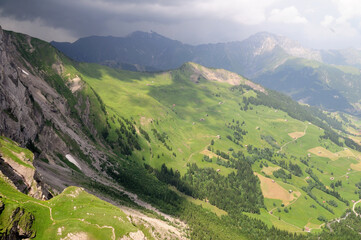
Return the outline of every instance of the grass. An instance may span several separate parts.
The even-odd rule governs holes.
[[[128,119],[134,123],[137,129],[142,128],[149,136],[149,142],[143,136],[137,136],[142,149],[134,152],[128,159],[145,163],[159,169],[163,163],[184,175],[187,170],[187,164],[195,163],[202,168],[208,167],[220,170],[220,174],[227,175],[235,170],[218,165],[215,161],[210,162],[202,161],[205,151],[210,147],[230,154],[234,151],[241,151],[246,157],[250,155],[247,151],[245,145],[251,145],[258,148],[268,148],[285,155],[273,157],[278,161],[298,163],[304,175],[300,177],[293,176],[285,182],[272,176],[272,170],[280,167],[265,159],[257,159],[252,169],[259,174],[266,173],[285,191],[291,190],[301,193],[299,197],[289,201],[287,208],[291,207],[288,214],[280,204],[283,199],[264,199],[267,209],[275,207],[282,211],[271,214],[263,208],[260,215],[248,214],[274,226],[296,232],[301,231],[306,226],[318,226],[322,223],[316,219],[321,215],[329,219],[339,217],[348,206],[333,197],[317,190],[313,190],[320,200],[335,200],[339,207],[333,208],[334,214],[329,212],[308,196],[301,188],[307,186],[305,170],[310,168],[328,188],[332,182],[331,177],[344,183],[336,189],[347,201],[357,200],[355,183],[359,181],[361,173],[358,167],[360,160],[356,151],[348,152],[328,140],[322,139],[323,130],[312,124],[291,118],[286,112],[263,106],[252,106],[246,111],[242,110],[245,104],[242,98],[256,97],[257,93],[250,88],[243,92],[233,90],[231,85],[201,78],[197,84],[191,81],[192,74],[187,67],[163,73],[138,73],[113,69],[95,64],[74,63],[61,56],[57,56],[53,50],[46,48],[35,55],[51,64],[39,62],[38,58],[28,54],[28,60],[35,65],[46,67],[59,60],[63,61],[64,71],[62,78],[49,76],[48,81],[59,91],[68,97],[72,92],[60,88],[61,81],[78,76],[86,83],[80,94],[91,102],[91,119],[99,133],[109,123],[110,129],[107,140],[115,141],[117,137],[114,130],[120,126],[115,122],[108,121],[111,117]],[[114,219],[114,215],[123,219],[124,215],[115,208],[81,191],[81,197],[74,199],[68,196],[76,188],[71,188],[49,202],[38,202],[34,200],[24,203],[30,199],[6,190],[5,184],[0,190],[10,203],[12,199],[21,199],[10,204],[19,204],[35,211],[45,222],[43,230],[38,221],[33,224],[40,229],[36,237],[53,236],[64,225],[63,235],[78,229],[86,229],[90,237],[96,238],[101,234],[108,237],[112,234],[109,228],[95,227],[95,222],[101,226],[110,224],[117,229],[117,237],[135,229],[130,225],[119,226]],[[233,131],[225,126],[238,121],[245,124],[241,127],[248,132],[238,144],[228,139],[227,135],[233,137]],[[28,164],[16,156],[17,149],[7,147],[5,139],[0,139],[1,150],[20,164]],[[201,200],[187,198],[191,201],[220,215],[225,213]],[[309,149],[322,149],[327,150],[328,155],[311,154],[308,158]],[[165,143],[160,142],[153,129],[160,133],[166,133]],[[55,224],[51,223],[48,206],[53,209]],[[321,68],[316,62],[308,61],[304,63],[314,68]],[[73,96],[68,104],[73,108],[75,104]],[[301,157],[307,159],[307,166],[299,161]],[[260,166],[260,161],[268,163],[269,168]],[[352,123],[360,125],[360,120],[352,118]],[[349,174],[349,179],[345,179],[349,168],[354,169]],[[91,210],[88,202],[94,203],[95,208]],[[34,39],[34,46],[42,43]],[[337,153],[341,155],[336,158],[331,157]],[[28,50],[22,49],[26,56]],[[215,145],[209,145],[213,139]],[[63,159],[70,167],[75,168]],[[68,224],[64,219],[70,219]]]
[[[75,233],[84,232],[92,239],[112,239],[112,227],[115,231],[115,237],[119,238],[131,232],[140,230],[130,222],[122,211],[116,207],[88,193],[82,189],[77,187],[69,187],[60,194],[49,201],[43,201],[35,199],[19,192],[14,189],[0,177],[0,193],[5,204],[5,208],[8,212],[0,215],[0,218],[11,214],[12,208],[21,207],[33,214],[35,218],[32,228],[36,230],[36,237],[33,239],[58,239],[63,238],[69,233]],[[58,234],[60,229],[62,229],[61,234]]]
[[[23,166],[34,169],[33,165],[32,167],[32,162],[34,157],[32,152],[26,149],[19,147],[18,144],[8,138],[4,137],[5,136],[0,136],[0,152],[3,157],[11,159],[17,163]]]
[[[31,197],[18,191],[9,184],[8,180],[0,175],[0,194],[1,200],[5,205],[5,209],[0,215],[0,229],[7,228],[14,210],[19,207],[24,209],[26,214],[32,214],[35,219],[31,228],[36,232],[34,239],[60,239],[64,238],[69,234],[78,234],[83,233],[90,239],[117,239],[127,234],[140,230],[148,231],[145,226],[137,226],[130,222],[125,214],[119,208],[96,197],[88,193],[84,189],[77,187],[68,187],[62,193],[47,201],[42,201]],[[31,162],[33,155],[29,150],[19,147],[16,143],[5,137],[0,137],[0,151],[3,157],[7,157],[12,159],[22,165],[33,168]],[[21,158],[16,154],[22,154],[27,161]]]
[[[191,73],[187,72],[182,69],[164,73],[136,73],[112,69],[91,64],[80,64],[76,70],[78,75],[94,89],[102,100],[107,110],[116,116],[122,116],[135,121],[137,127],[140,127],[149,134],[150,142],[140,138],[142,150],[136,151],[130,158],[137,161],[144,157],[144,162],[158,169],[165,162],[169,168],[178,169],[182,175],[187,171],[187,163],[195,163],[200,167],[209,167],[220,170],[220,174],[226,175],[235,170],[217,165],[215,161],[210,162],[202,161],[204,155],[212,155],[208,152],[207,147],[231,153],[230,149],[243,152],[247,156],[245,145],[252,145],[258,148],[274,148],[262,136],[271,136],[280,149],[273,149],[285,154],[285,158],[279,157],[275,160],[283,160],[287,163],[297,163],[301,168],[304,175],[300,177],[293,176],[287,184],[272,176],[272,169],[279,168],[268,161],[268,165],[273,168],[264,168],[264,172],[272,177],[287,191],[291,189],[302,194],[297,199],[290,202],[291,209],[288,214],[282,210],[271,215],[263,211],[259,217],[266,222],[279,226],[284,229],[290,226],[289,231],[298,231],[306,226],[318,226],[323,223],[317,220],[318,215],[322,215],[330,219],[338,217],[348,207],[337,199],[338,207],[334,209],[333,215],[319,205],[300,188],[307,186],[305,170],[310,167],[317,176],[327,187],[333,182],[329,178],[342,179],[344,185],[336,189],[342,196],[349,201],[356,199],[355,189],[356,177],[360,174],[355,167],[360,161],[349,152],[336,145],[329,140],[320,138],[323,134],[323,130],[310,123],[297,120],[290,117],[283,111],[263,106],[254,106],[245,112],[240,109],[243,104],[243,97],[257,96],[254,90],[249,90],[243,94],[236,91],[231,91],[231,86],[225,83],[212,82],[202,79],[197,84],[190,81]],[[243,128],[248,132],[239,146],[225,137],[233,135],[233,131],[224,126],[234,121],[244,122]],[[313,154],[308,159],[308,167],[300,162],[299,158],[307,158],[310,149],[321,149],[327,150],[330,155],[320,156]],[[165,141],[172,149],[168,149],[156,138],[151,129],[155,129],[160,133],[165,132],[169,138]],[[345,176],[349,167],[353,165],[354,171],[347,181]],[[252,168],[261,175],[261,170],[257,161]],[[201,199],[192,201],[210,209]],[[319,194],[325,199],[333,196],[324,196]],[[278,217],[282,219],[282,223],[278,222]],[[333,154],[340,154],[334,159]],[[209,145],[213,139],[214,145]],[[310,208],[313,204],[317,208]],[[355,156],[360,154],[354,151]],[[258,161],[267,161],[262,158]]]

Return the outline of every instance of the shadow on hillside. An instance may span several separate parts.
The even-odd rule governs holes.
[[[155,76],[157,74],[153,73],[150,73],[136,72],[111,68],[106,66],[90,63],[77,63],[75,66],[77,70],[85,76],[96,79],[101,80],[105,74],[106,74],[113,78],[118,80],[127,82],[131,82],[136,80],[141,81],[145,78],[151,78]]]
[[[205,107],[205,99],[209,97],[212,93],[207,89],[200,89],[196,84],[191,81],[187,73],[179,69],[171,71],[172,83],[168,85],[154,86],[150,86],[150,89],[148,93],[149,96],[155,99],[164,106],[169,107],[177,113],[182,113],[177,117],[184,117],[200,113],[198,108],[205,109],[200,112],[206,111],[207,107]]]

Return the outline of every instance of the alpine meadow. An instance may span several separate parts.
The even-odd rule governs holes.
[[[34,36],[0,27],[0,239],[118,240],[171,239],[188,240],[285,239],[361,239],[361,55],[359,49],[316,50],[283,36],[264,32],[254,34],[244,40],[190,45],[165,37],[155,32],[136,31],[124,37],[84,36],[73,42],[47,41],[36,38],[49,29],[49,34],[70,33],[76,28],[86,28],[80,19],[77,23],[69,11],[55,16],[69,17],[76,26],[51,25],[57,18],[48,11],[46,17],[50,23],[36,27],[45,15],[31,21]],[[174,18],[181,14],[183,3],[156,3],[147,5],[149,16],[142,9],[142,1],[135,4],[144,15],[143,25],[161,23],[165,32],[167,24],[179,24],[179,32],[183,31],[181,21],[171,18],[166,25],[163,14],[153,21],[151,15],[163,8],[178,6]],[[7,1],[0,5],[0,25],[25,24],[32,11],[19,17],[14,11],[16,4]],[[91,2],[100,11],[84,18],[90,22],[120,9],[108,1]],[[130,12],[121,12],[130,30],[140,16],[132,14],[133,3],[122,6]],[[296,24],[310,24],[304,21],[292,10]],[[266,20],[274,24],[272,16],[278,12],[272,10]],[[195,11],[207,9],[195,5]],[[111,29],[111,15],[106,25]]]

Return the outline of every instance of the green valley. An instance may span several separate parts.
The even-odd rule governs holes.
[[[230,76],[217,75],[217,70],[206,69],[192,63],[188,63],[178,70],[157,74],[138,74],[81,63],[77,68],[82,74],[82,79],[95,89],[103,100],[110,114],[109,125],[119,115],[132,119],[137,127],[149,137],[143,140],[141,149],[128,158],[136,160],[143,159],[144,163],[158,169],[164,164],[183,176],[182,180],[189,184],[195,184],[187,180],[187,168],[195,164],[200,168],[214,168],[219,175],[227,176],[236,171],[235,162],[243,164],[252,164],[252,168],[259,176],[265,203],[264,208],[260,199],[261,214],[247,214],[256,217],[285,230],[290,230],[294,232],[319,231],[324,224],[324,219],[329,220],[339,217],[359,196],[355,184],[359,181],[361,173],[356,166],[361,163],[360,152],[337,145],[329,139],[323,138],[324,130],[308,121],[301,121],[290,117],[288,113],[278,109],[259,105],[248,104],[248,98],[257,96],[257,91],[245,84],[245,79],[239,77],[236,88]],[[208,77],[206,73],[197,74],[200,68],[207,72],[215,71],[214,76]],[[276,176],[277,169],[283,169],[287,176]],[[204,199],[211,198],[206,194],[193,194]],[[251,195],[257,190],[256,186],[248,190]],[[212,203],[217,205],[217,199],[208,199]],[[203,186],[195,185],[197,189]],[[244,131],[244,135],[238,132]]]
[[[208,68],[192,62],[184,63],[180,68],[162,72],[144,73],[121,70],[90,63],[79,63],[68,58],[47,43],[18,33],[1,31],[2,46],[7,51],[2,57],[1,93],[4,97],[4,103],[1,107],[0,124],[1,181],[0,232],[4,236],[23,233],[24,238],[45,239],[166,239],[316,239],[336,239],[345,231],[351,239],[359,235],[356,203],[361,197],[361,121],[357,117],[342,113],[332,113],[297,103],[285,95],[265,88],[237,74],[221,69]]]

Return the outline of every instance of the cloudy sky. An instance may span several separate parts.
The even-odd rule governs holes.
[[[104,35],[123,36],[137,30],[148,31],[154,31],[167,37],[191,44],[208,43],[242,40],[257,32],[265,31],[289,37],[300,42],[306,47],[317,48],[330,48],[335,49],[353,47],[361,48],[361,1],[356,0],[218,0],[0,0],[0,24],[2,28],[22,32],[49,41],[73,41],[81,37],[92,35]]]

